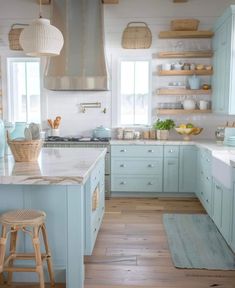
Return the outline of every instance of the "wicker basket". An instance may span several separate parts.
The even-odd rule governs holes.
[[[152,36],[151,31],[146,23],[142,22],[130,22],[125,29],[122,36],[122,47],[126,49],[149,49],[152,43]],[[130,26],[134,24],[136,26]]]
[[[196,19],[176,19],[171,21],[171,30],[176,31],[196,31],[198,28],[198,24],[199,26],[200,21]]]
[[[10,50],[22,51],[23,50],[19,42],[19,38],[22,31],[24,29],[23,26],[27,26],[27,24],[13,24],[11,27],[11,28],[8,35],[9,45]]]
[[[40,138],[40,140],[24,141],[18,141],[14,140],[12,141],[8,139],[8,144],[10,148],[16,162],[33,162],[37,161],[39,155],[43,144],[43,142]]]

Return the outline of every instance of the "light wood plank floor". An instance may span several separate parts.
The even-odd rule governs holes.
[[[162,213],[206,213],[197,199],[192,198],[182,199],[163,198],[157,199],[114,198],[106,201],[106,211],[104,219],[94,250],[93,255],[85,257],[85,264],[86,271],[85,288],[189,288],[208,288],[212,287],[227,288],[235,288],[235,271],[215,271],[188,269],[178,269],[173,266],[162,222]],[[37,288],[39,285],[15,285],[14,288]],[[59,285],[55,288],[64,288],[64,285]]]
[[[207,288],[212,287],[235,288],[235,271],[214,271],[202,270],[178,269],[173,266],[162,221],[163,213],[206,213],[198,200],[194,198],[180,199],[165,198],[155,199],[141,199],[117,198],[106,201],[106,211],[104,220],[100,231],[97,240],[93,255],[85,258],[86,268],[86,275],[85,288],[182,288]]]

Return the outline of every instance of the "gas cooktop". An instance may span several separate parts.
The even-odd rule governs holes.
[[[46,142],[109,142],[110,138],[98,138],[82,137],[83,138],[75,137],[64,137],[54,136],[50,136],[45,139]]]

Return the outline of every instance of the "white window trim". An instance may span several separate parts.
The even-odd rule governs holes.
[[[112,62],[112,95],[112,126],[113,128],[118,127],[130,127],[139,128],[149,126],[151,125],[152,117],[151,113],[152,111],[152,59],[151,55],[145,55],[147,56],[133,54],[131,55],[122,55],[118,57],[113,57]],[[148,109],[148,123],[145,125],[121,125],[120,116],[121,103],[120,92],[120,66],[121,61],[148,61],[149,63],[149,91],[148,104],[149,102]]]
[[[13,88],[14,87],[10,87],[10,76],[11,71],[10,66],[11,62],[39,62],[40,64],[40,105],[41,123],[42,121],[42,111],[43,107],[42,98],[42,84],[41,77],[42,73],[41,72],[41,68],[42,64],[41,63],[41,59],[37,57],[37,58],[30,57],[14,56],[10,56],[10,55],[5,58],[6,70],[6,74],[5,72],[7,86],[6,89],[7,94],[6,101],[4,107],[6,110],[5,116],[4,118],[8,120],[6,121],[14,122],[13,108],[13,104],[10,98],[10,92]]]

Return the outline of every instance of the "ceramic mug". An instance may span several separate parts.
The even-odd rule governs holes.
[[[200,100],[199,103],[199,109],[202,110],[207,110],[208,108],[208,101]]]

